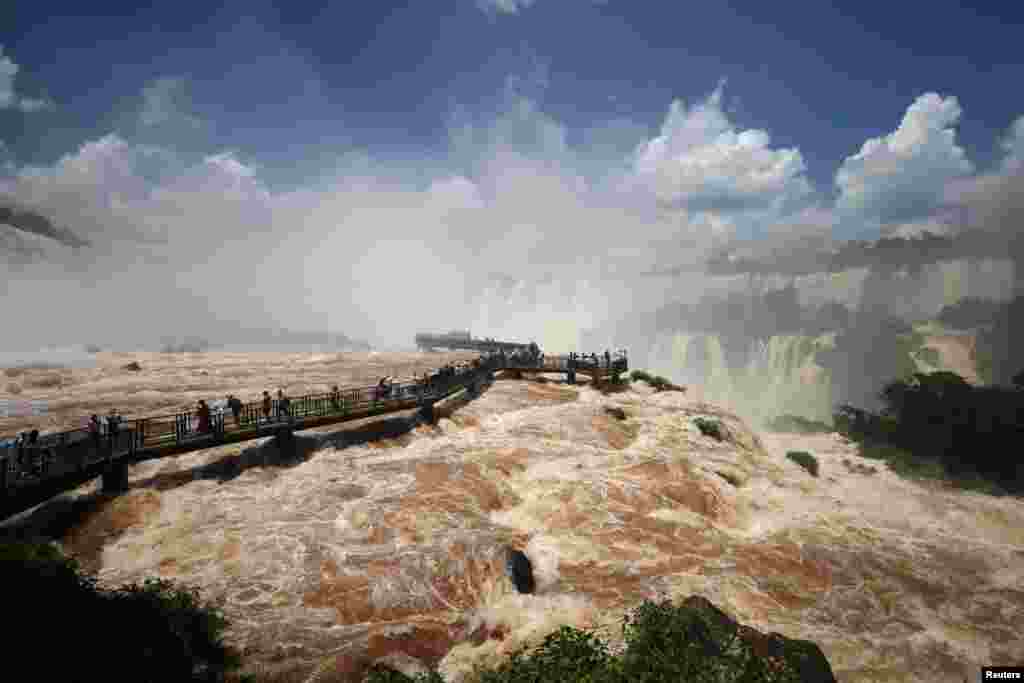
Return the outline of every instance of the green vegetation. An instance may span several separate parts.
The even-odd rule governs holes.
[[[938,351],[931,347],[924,347],[917,351],[916,358],[933,367],[939,367],[941,364],[941,357]]]
[[[240,657],[220,640],[227,623],[220,611],[202,604],[196,591],[151,578],[140,584],[129,584],[108,592],[97,588],[95,578],[81,573],[76,562],[62,555],[55,546],[37,542],[0,542],[0,576],[5,584],[13,589],[8,603],[9,627],[4,646],[31,667],[33,679],[59,681],[128,680],[175,683],[190,681],[208,683],[224,681],[227,674],[240,666]]]
[[[994,356],[991,349],[986,345],[979,342],[976,346],[972,348],[971,357],[975,364],[976,371],[980,380],[986,384],[992,384],[994,380]]]
[[[420,674],[412,678],[409,677],[404,674],[384,666],[376,666],[369,671],[364,683],[446,683],[444,678],[437,673],[433,671],[427,674]]]
[[[801,416],[784,414],[776,417],[768,421],[767,426],[769,430],[778,432],[810,434],[819,433],[828,433],[836,430],[823,422],[809,419]]]
[[[917,364],[914,358],[924,347],[925,339],[923,335],[918,332],[914,331],[908,334],[899,336],[894,340],[896,346],[898,361],[898,366],[897,377],[902,378],[907,378],[913,376],[918,370]]]
[[[804,451],[787,451],[786,458],[792,461],[804,469],[814,477],[819,477],[819,463],[813,455]]]
[[[626,377],[619,373],[615,373],[607,377],[605,381],[602,381],[596,384],[596,388],[605,395],[624,392],[629,390],[629,383]]]
[[[790,640],[777,635],[765,636],[751,629],[744,629],[704,598],[691,597],[682,604],[644,602],[624,619],[622,631],[626,645],[625,651],[614,656],[606,644],[592,633],[566,626],[549,635],[531,652],[524,648],[512,653],[509,660],[493,670],[478,670],[468,680],[474,683],[653,683],[685,681],[692,683],[736,683],[752,681],[798,683],[802,681],[826,683],[835,681],[831,668],[818,646],[809,641]],[[379,668],[368,674],[367,683],[440,683],[443,679],[433,673],[410,678],[392,670]]]
[[[954,486],[993,494],[1024,492],[1024,413],[1024,392],[1020,388],[998,387],[973,387],[953,372],[940,371],[889,382],[880,394],[887,408],[878,414],[845,405],[834,415],[837,431],[860,443],[862,456],[885,461],[890,469],[906,477],[941,480]]]
[[[635,370],[630,373],[630,379],[633,381],[644,381],[657,391],[677,391],[684,392],[685,388],[674,384],[667,379],[661,376],[651,374],[643,370]]]
[[[725,435],[723,427],[719,421],[701,417],[696,417],[693,421],[704,436],[709,436],[719,441],[725,440]]]

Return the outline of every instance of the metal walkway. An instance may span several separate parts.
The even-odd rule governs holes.
[[[566,355],[532,357],[524,353],[483,355],[465,367],[441,369],[428,376],[428,380],[367,387],[349,388],[330,393],[306,395],[291,400],[287,410],[274,398],[266,412],[262,401],[244,404],[237,418],[228,411],[212,413],[209,428],[200,432],[194,411],[124,420],[114,433],[95,433],[81,429],[41,435],[35,444],[0,448],[0,520],[102,475],[105,489],[117,491],[127,486],[127,464],[275,435],[286,445],[295,431],[415,409],[432,418],[433,404],[467,389],[475,395],[501,371],[566,374],[572,383],[577,373],[589,374],[596,382],[629,370],[625,355],[609,357]]]

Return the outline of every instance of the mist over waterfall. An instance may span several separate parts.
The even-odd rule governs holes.
[[[698,399],[723,405],[757,425],[784,413],[829,422],[836,407],[845,403],[867,408],[878,408],[878,394],[885,383],[913,372],[947,369],[980,382],[978,342],[990,337],[995,376],[984,381],[1004,380],[1016,366],[1002,357],[1011,355],[999,325],[987,338],[983,328],[957,330],[936,322],[942,311],[961,302],[988,301],[993,311],[1002,310],[1014,290],[1012,262],[990,258],[949,260],[923,264],[881,264],[786,278],[751,274],[744,278],[708,277],[695,302],[681,291],[678,299],[648,313],[635,313],[586,337],[584,345],[603,344],[629,349],[632,367],[643,368],[683,385]]]
[[[764,340],[752,340],[740,365],[727,363],[721,338],[716,334],[690,334],[677,332],[658,334],[646,358],[651,371],[669,378],[674,382],[687,385],[695,398],[725,406],[756,425],[781,414],[796,414],[825,421],[831,420],[832,392],[828,373],[815,362],[815,353],[831,346],[830,334],[816,337],[804,335],[776,335]]]

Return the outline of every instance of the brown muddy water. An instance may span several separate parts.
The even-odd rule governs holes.
[[[5,525],[9,533],[49,532],[107,586],[159,576],[198,586],[206,598],[221,604],[232,624],[227,639],[245,652],[249,670],[287,674],[290,680],[339,680],[363,658],[386,659],[409,670],[433,663],[453,682],[478,663],[494,663],[523,643],[534,642],[562,624],[596,628],[614,645],[623,614],[645,598],[705,596],[747,625],[819,643],[841,682],[977,680],[979,666],[1024,662],[1024,502],[911,483],[856,455],[856,448],[834,435],[754,434],[737,416],[679,393],[654,394],[642,385],[608,397],[585,385],[499,380],[477,400],[454,405],[436,426],[419,425],[404,416],[302,433],[303,456],[282,464],[270,440],[222,447],[133,466],[130,492],[115,498],[98,497],[94,483]],[[50,416],[58,422],[79,410],[180,405],[234,391],[244,399],[280,385],[293,394],[331,384],[370,383],[381,375],[420,372],[455,357],[442,354],[211,354],[109,356],[97,370],[70,370],[67,387],[25,389],[23,396],[67,402],[67,412]],[[504,575],[504,545],[522,548],[533,562],[538,592],[520,596]],[[702,435],[692,422],[696,416],[718,417],[729,429],[725,442]],[[810,450],[822,467],[817,479],[784,457],[787,450]],[[119,366],[137,359],[144,371],[121,374]],[[605,411],[621,407],[625,421]]]

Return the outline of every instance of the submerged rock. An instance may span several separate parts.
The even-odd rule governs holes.
[[[534,592],[535,588],[535,584],[532,569],[532,565],[526,554],[519,550],[507,546],[506,551],[506,571],[510,579],[519,593],[529,594]]]
[[[615,418],[619,420],[625,420],[627,416],[624,410],[620,407],[606,406],[603,411],[610,416]]]

